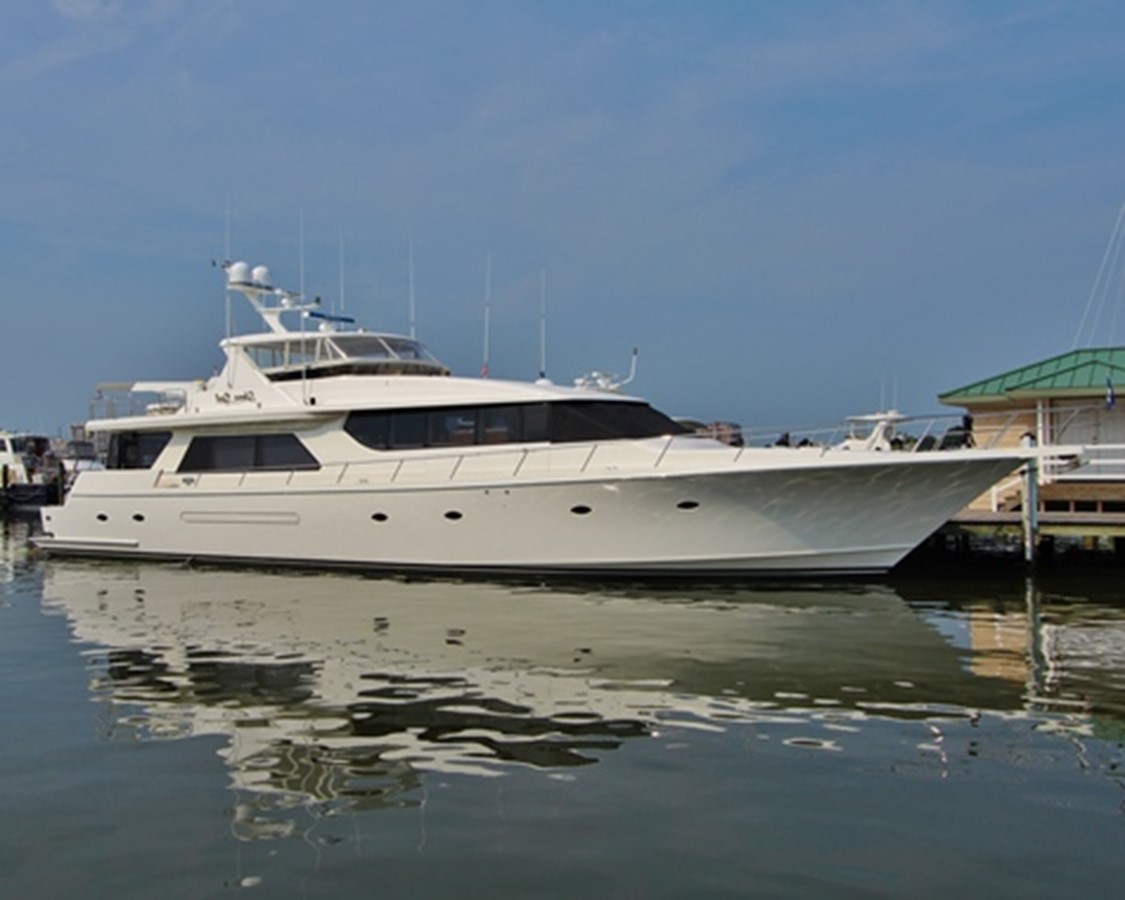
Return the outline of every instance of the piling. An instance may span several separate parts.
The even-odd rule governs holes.
[[[1025,467],[1021,507],[1022,511],[1021,522],[1023,535],[1024,559],[1028,564],[1034,564],[1038,542],[1038,469],[1035,460],[1030,460]]]

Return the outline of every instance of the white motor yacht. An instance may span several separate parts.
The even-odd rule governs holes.
[[[151,403],[87,423],[87,431],[109,438],[105,469],[80,472],[62,505],[43,508],[40,546],[50,553],[445,572],[658,576],[885,572],[975,497],[1023,462],[1015,452],[969,448],[927,453],[834,447],[739,447],[696,435],[647,403],[596,383],[573,386],[456,376],[411,337],[365,331],[298,295],[274,287],[266,267],[226,264],[228,291],[245,296],[267,326],[263,332],[226,337],[221,343],[226,365],[209,379],[184,382],[138,382],[127,387]]]

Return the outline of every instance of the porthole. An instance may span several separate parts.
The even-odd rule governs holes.
[[[677,503],[677,509],[688,511],[697,509],[700,505],[699,502],[691,500],[687,500]]]
[[[451,521],[456,521],[461,519],[463,515],[460,511],[450,510],[444,514],[445,518]]]
[[[145,520],[145,516],[139,513],[135,513],[132,517],[133,521],[138,522],[142,522]]]
[[[580,505],[582,504],[571,507],[570,512],[576,515],[587,515],[592,512],[592,508],[586,505]]]
[[[98,513],[96,517],[97,521],[102,522],[106,522],[109,518],[107,514],[103,513]]]
[[[381,512],[376,512],[371,515],[371,519],[376,522],[386,522],[389,518],[388,514]]]

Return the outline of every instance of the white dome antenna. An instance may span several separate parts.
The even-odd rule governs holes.
[[[245,261],[236,261],[231,263],[226,267],[228,284],[232,286],[239,285],[249,284],[251,280],[251,274],[250,267]]]

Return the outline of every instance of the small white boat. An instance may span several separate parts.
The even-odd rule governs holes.
[[[638,398],[585,383],[574,386],[451,376],[447,368],[411,337],[369,332],[272,283],[267,269],[227,264],[228,290],[244,296],[262,318],[267,330],[223,339],[224,368],[210,378],[183,382],[140,382],[127,386],[149,400],[128,413],[87,422],[87,431],[108,436],[106,470],[80,472],[63,505],[44,508],[39,546],[52,553],[447,572],[505,572],[655,576],[885,572],[974,498],[1021,464],[1019,452],[975,449],[910,454],[857,448],[736,446],[698,436]]]
[[[59,463],[53,452],[50,438],[40,434],[0,431],[0,508],[12,511],[33,510],[58,499],[62,488],[63,478]]]

